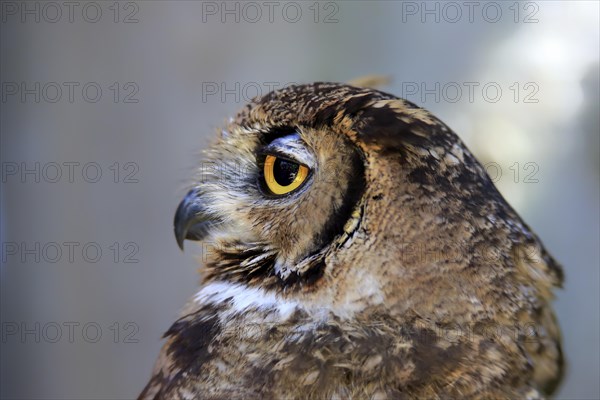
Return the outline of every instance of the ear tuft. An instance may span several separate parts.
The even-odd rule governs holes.
[[[352,86],[363,88],[377,89],[388,85],[392,82],[392,78],[390,76],[380,75],[372,74],[374,75],[368,75],[359,77],[351,80],[346,83]]]

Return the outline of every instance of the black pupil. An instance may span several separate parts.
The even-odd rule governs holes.
[[[287,186],[291,184],[297,176],[299,169],[299,164],[288,161],[283,159],[277,158],[274,164],[273,171],[274,177],[277,183],[282,186]]]

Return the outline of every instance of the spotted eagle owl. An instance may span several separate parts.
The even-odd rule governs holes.
[[[181,248],[185,239],[203,242],[202,286],[166,334],[166,342],[141,399],[343,399],[540,398],[554,391],[564,370],[559,329],[550,304],[554,288],[562,284],[562,270],[534,234],[498,192],[482,167],[453,131],[425,109],[381,91],[334,83],[289,86],[252,101],[223,129],[215,144],[208,150],[195,183],[175,213],[175,236]]]

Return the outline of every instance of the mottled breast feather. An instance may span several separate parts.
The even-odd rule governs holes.
[[[224,128],[216,143],[206,153],[206,158],[218,168],[242,163],[242,179],[209,177],[194,183],[193,192],[205,213],[217,221],[199,234],[219,245],[203,259],[201,288],[165,335],[166,340],[151,379],[139,399],[228,399],[233,398],[282,399],[402,398],[537,399],[554,392],[563,374],[563,360],[559,327],[551,306],[554,289],[562,285],[563,271],[538,238],[499,193],[479,162],[451,129],[427,111],[407,101],[380,91],[334,83],[318,83],[286,87],[249,102]],[[297,132],[317,161],[311,183],[296,195],[276,199],[264,197],[257,186],[259,152],[270,140]],[[324,170],[327,182],[319,181]]]

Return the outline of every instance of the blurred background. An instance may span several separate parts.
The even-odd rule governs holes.
[[[566,282],[555,303],[563,331],[568,370],[557,399],[600,399],[599,258],[599,3],[595,1],[457,2],[208,2],[171,1],[73,2],[5,1],[1,3],[1,196],[1,399],[133,399],[148,381],[163,335],[197,287],[200,250],[190,243],[182,253],[172,235],[172,217],[205,147],[223,122],[252,97],[292,83],[350,80],[364,75],[379,74],[393,78],[386,90],[429,109],[455,130],[487,168],[497,186],[565,268]]]

